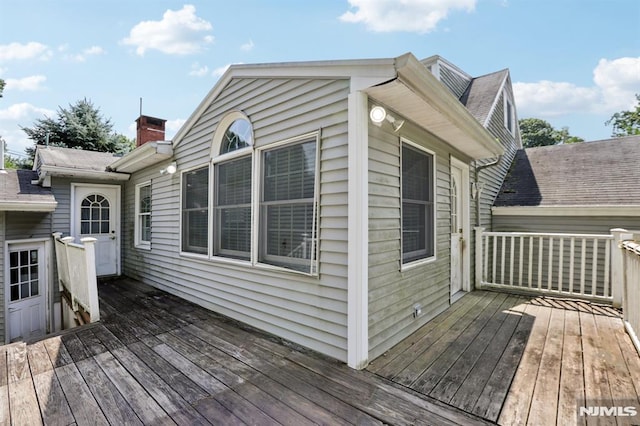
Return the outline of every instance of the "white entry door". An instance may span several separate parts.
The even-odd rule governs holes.
[[[8,278],[5,291],[7,304],[7,341],[11,342],[35,338],[45,334],[47,313],[46,306],[46,263],[44,243],[22,243],[8,245],[9,256],[7,266]]]
[[[467,165],[452,157],[451,162],[451,255],[451,298],[455,299],[460,292],[469,290],[469,232],[469,169]]]
[[[96,272],[98,276],[118,275],[120,271],[120,209],[119,205],[120,199],[120,187],[108,185],[87,185],[73,184],[73,207],[71,235],[76,238],[76,243],[80,243],[80,239],[86,237],[93,237],[97,240],[95,244]]]

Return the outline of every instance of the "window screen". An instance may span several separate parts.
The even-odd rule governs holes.
[[[199,169],[184,173],[182,179],[183,179],[182,194],[183,201],[182,210],[182,251],[203,254],[208,254],[208,184],[209,168],[205,167]]]

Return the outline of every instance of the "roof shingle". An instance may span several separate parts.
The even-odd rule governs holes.
[[[516,154],[510,170],[494,203],[495,207],[527,206],[591,206],[640,205],[640,136],[627,137],[566,145],[557,145],[519,150]]]

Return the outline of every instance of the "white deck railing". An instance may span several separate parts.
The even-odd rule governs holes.
[[[614,235],[543,233],[487,232],[482,228],[476,228],[476,288],[491,287],[502,288],[531,293],[568,296],[609,302],[613,301],[611,274],[611,254]]]
[[[94,322],[100,320],[95,261],[95,238],[81,238],[82,245],[73,243],[74,237],[66,237],[62,238],[60,233],[54,233],[57,272],[60,289],[64,299],[78,319],[84,323]],[[65,328],[69,327],[68,321],[65,321]]]
[[[638,335],[640,331],[640,243],[632,241],[625,241],[620,244],[620,249],[622,253],[623,275],[622,273],[623,293],[623,311],[625,327],[640,355],[640,341]]]

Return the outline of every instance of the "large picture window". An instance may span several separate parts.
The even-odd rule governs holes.
[[[312,140],[264,151],[262,161],[261,232],[260,258],[261,262],[310,273],[314,273],[316,254],[316,142]]]
[[[402,263],[405,264],[434,256],[434,245],[435,241],[434,222],[434,159],[433,155],[408,143],[403,142],[402,148]]]
[[[208,228],[208,195],[209,167],[205,167],[183,173],[182,178],[182,251],[201,254],[208,254],[208,237],[209,233]]]
[[[135,194],[136,206],[135,239],[135,246],[141,248],[149,248],[151,240],[151,184],[148,182],[136,186]]]

